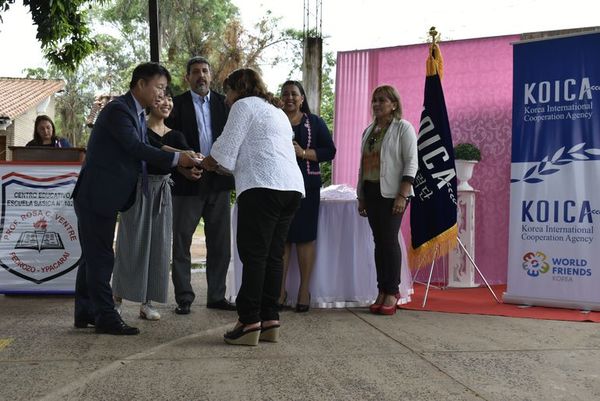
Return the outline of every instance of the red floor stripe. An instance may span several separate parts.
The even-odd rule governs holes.
[[[401,306],[402,309],[431,311],[452,313],[475,314],[553,320],[600,322],[600,312],[583,313],[577,310],[541,307],[521,307],[511,304],[498,304],[486,287],[463,289],[430,289],[427,302],[424,308],[421,307],[425,291],[425,285],[416,284],[414,288],[415,293],[412,297],[412,302]],[[505,285],[492,286],[497,297],[502,301],[502,294],[507,290]]]

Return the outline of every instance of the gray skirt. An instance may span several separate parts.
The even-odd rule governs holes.
[[[117,235],[115,261],[112,281],[113,295],[136,302],[154,301],[166,304],[168,295],[172,226],[172,203],[170,186],[172,182],[169,175],[148,175],[148,196],[144,195],[141,186],[141,176],[138,180],[136,192],[136,200],[132,207],[125,212],[121,213]]]

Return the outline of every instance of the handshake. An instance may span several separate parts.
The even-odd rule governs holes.
[[[185,151],[180,153],[178,165],[179,167],[188,168],[200,167],[204,157],[202,154],[191,151]]]
[[[232,172],[225,169],[216,162],[211,156],[205,157],[202,154],[191,151],[184,151],[186,152],[181,152],[178,167],[178,171],[188,179],[194,181],[200,178],[203,170],[212,171],[222,175],[232,175]]]
[[[204,158],[202,154],[191,151],[181,151],[178,164],[178,171],[183,175],[189,180],[194,181],[198,180],[201,177],[202,171],[201,163]]]

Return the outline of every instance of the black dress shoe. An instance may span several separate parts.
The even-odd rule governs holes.
[[[110,324],[102,325],[96,325],[95,330],[97,334],[126,335],[136,335],[140,333],[139,329],[135,327],[128,326],[123,320],[120,319],[115,321]]]
[[[207,304],[207,308],[214,309],[218,309],[231,311],[235,311],[237,306],[233,303],[231,303],[224,299],[221,300],[216,302],[209,303]]]
[[[95,326],[95,319],[93,318],[79,318],[75,317],[74,324],[75,328],[87,328],[89,324],[89,326]]]
[[[190,312],[190,308],[191,304],[189,303],[180,303],[175,309],[175,313],[178,314],[182,315],[189,314]]]

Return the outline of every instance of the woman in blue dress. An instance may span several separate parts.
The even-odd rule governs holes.
[[[280,304],[285,304],[287,296],[285,289],[285,284],[289,261],[291,245],[295,243],[300,271],[300,279],[296,308],[296,312],[307,312],[310,307],[310,295],[309,290],[310,280],[315,261],[315,254],[320,198],[320,188],[322,184],[319,162],[331,161],[335,157],[336,150],[330,132],[322,118],[310,112],[305,92],[301,84],[296,81],[287,81],[282,85],[281,96],[283,103],[283,109],[290,121],[295,135],[293,140],[297,161],[304,179],[306,197],[302,199],[300,207],[296,213],[290,227],[285,249],[283,279],[281,289]]]

